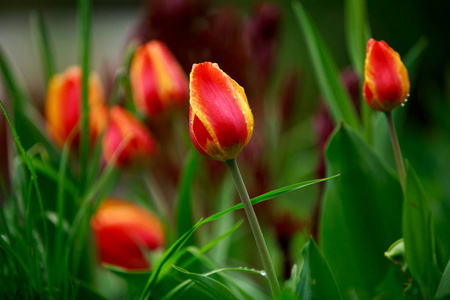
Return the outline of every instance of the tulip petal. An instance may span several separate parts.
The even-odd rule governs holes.
[[[206,129],[211,137],[214,144],[218,145],[224,155],[224,159],[230,159],[235,157],[247,144],[251,136],[253,129],[253,118],[243,88],[241,87],[220,69],[217,65],[207,62],[200,64],[194,65],[190,77],[190,102],[192,111]],[[223,151],[224,147],[228,150]],[[194,124],[198,123],[194,120]]]

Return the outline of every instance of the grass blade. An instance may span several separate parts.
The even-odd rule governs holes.
[[[207,276],[202,274],[192,273],[184,269],[174,266],[172,267],[177,271],[184,277],[193,281],[208,292],[214,299],[223,300],[223,299],[228,300],[237,300],[238,298],[232,293],[230,289],[220,282]]]
[[[31,30],[34,34],[38,55],[40,57],[44,71],[45,80],[46,84],[55,73],[55,69],[54,52],[51,46],[50,41],[48,30],[48,27],[41,12],[37,11],[32,14],[31,19]]]
[[[345,0],[346,26],[346,36],[347,46],[353,66],[357,72],[360,79],[364,79],[364,65],[367,43],[371,35],[368,21],[366,4],[365,0]]]
[[[323,95],[328,104],[333,117],[336,122],[341,119],[345,121],[350,126],[359,132],[361,127],[355,110],[347,93],[341,83],[337,66],[322,38],[299,1],[292,2],[297,21],[303,32],[304,36],[314,68],[317,80]]]
[[[80,48],[82,72],[82,106],[80,130],[81,140],[80,147],[81,169],[81,190],[84,191],[87,183],[87,159],[89,147],[89,124],[88,87],[89,70],[90,56],[90,0],[79,0],[78,4],[80,29]]]
[[[190,151],[187,155],[185,165],[181,179],[180,183],[179,188],[178,200],[176,209],[177,231],[177,239],[190,229],[193,225],[192,219],[193,219],[191,206],[192,200],[192,195],[191,188],[193,179],[198,167],[199,156],[194,151]]]

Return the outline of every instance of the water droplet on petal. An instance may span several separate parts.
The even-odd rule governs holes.
[[[402,103],[401,106],[404,107],[405,105],[406,104]]]

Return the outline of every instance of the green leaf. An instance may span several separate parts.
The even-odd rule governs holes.
[[[342,119],[353,128],[358,131],[362,129],[355,110],[347,93],[341,83],[337,66],[318,31],[299,1],[292,2],[298,23],[302,30],[315,71],[316,77],[323,95],[329,106],[331,112],[335,121]]]
[[[434,297],[438,298],[446,296],[450,296],[450,260],[449,260],[442,276],[438,287],[437,289],[436,296]]]
[[[192,194],[191,190],[192,183],[198,164],[198,155],[194,151],[190,151],[187,156],[179,187],[178,201],[176,210],[177,228],[177,238],[182,236],[186,232],[193,226],[193,220],[191,204],[192,202]]]
[[[337,177],[341,174],[337,174],[326,178],[307,181],[291,185],[274,190],[261,195],[251,199],[252,205],[275,198],[284,194],[312,185],[316,183],[323,182]],[[203,220],[202,224],[215,220],[232,211],[243,208],[243,204],[240,203],[232,207],[221,212],[215,214]]]
[[[78,13],[80,29],[80,38],[79,42],[80,52],[80,63],[82,70],[81,108],[80,129],[80,154],[81,176],[81,190],[84,191],[86,187],[88,178],[87,169],[88,167],[87,160],[89,148],[89,125],[88,86],[88,82],[90,70],[89,71],[90,63],[90,44],[91,34],[90,29],[91,7],[90,0],[78,0]]]
[[[197,284],[210,294],[212,298],[220,300],[225,299],[233,300],[238,299],[231,291],[230,289],[220,282],[207,276],[202,274],[192,273],[184,269],[174,266],[172,267],[184,277],[191,280]]]
[[[346,26],[346,36],[347,46],[353,66],[357,72],[360,79],[364,78],[364,65],[367,43],[371,35],[368,21],[366,4],[366,0],[345,0]]]
[[[53,161],[56,161],[58,156],[57,152],[55,148],[43,133],[45,131],[42,125],[40,127],[37,118],[38,114],[29,103],[24,91],[20,85],[17,77],[12,70],[10,64],[5,56],[1,47],[0,48],[0,70],[3,76],[4,86],[12,103],[12,115],[15,121],[16,129],[20,136],[25,149],[27,149],[37,143],[42,143],[46,148]]]
[[[403,239],[399,239],[391,245],[384,255],[390,260],[396,264],[400,266],[400,267],[403,272],[407,272],[408,268],[407,263],[405,257],[405,250],[404,243]]]
[[[41,12],[34,12],[31,17],[31,30],[35,39],[37,51],[41,60],[44,71],[44,75],[47,83],[54,74],[55,73],[55,69],[54,52],[51,46],[49,38],[48,28],[43,16]]]
[[[342,124],[333,134],[326,151],[328,173],[343,172],[338,179],[327,182],[321,220],[321,243],[323,253],[334,273],[336,281],[344,299],[349,299],[355,297],[365,299],[376,293],[375,288],[383,279],[387,273],[391,263],[382,255],[390,245],[401,237],[401,223],[402,191],[397,178],[389,171],[381,160],[371,148],[353,130]]]
[[[423,189],[419,179],[416,174],[411,165],[407,163],[405,167],[406,171],[406,183],[403,210],[403,235],[405,247],[405,256],[410,272],[420,285],[422,294],[425,299],[431,299],[434,295],[441,275],[436,263],[434,232],[431,210],[428,202],[426,193]]]
[[[296,293],[300,298],[305,300],[322,299],[343,299],[336,284],[336,282],[330,269],[327,262],[322,255],[313,239],[310,239],[303,250],[302,255],[304,260],[302,269],[301,271]]]
[[[232,211],[243,208],[242,202],[228,209],[218,213],[198,222],[188,231],[175,242],[166,252],[154,269],[154,270],[141,294],[140,299],[146,299],[150,297],[152,289],[156,283],[159,275],[162,269],[165,265],[173,256],[179,252],[181,248],[199,226],[218,219]],[[254,198],[251,201],[253,205],[263,201],[267,201],[276,197],[296,190],[316,183],[326,181],[340,175],[335,175],[330,177],[322,179],[306,181],[281,188],[264,194]]]

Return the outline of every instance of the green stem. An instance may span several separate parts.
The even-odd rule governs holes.
[[[387,112],[385,113],[388,125],[390,136],[391,141],[396,162],[398,170],[400,181],[403,191],[405,191],[405,170],[401,151],[396,131],[391,112]]]
[[[360,104],[362,108],[362,117],[364,128],[365,138],[368,144],[371,145],[373,141],[372,136],[372,116],[373,110],[366,104],[364,99],[362,99],[361,104]]]
[[[273,298],[278,299],[280,295],[280,289],[275,270],[271,260],[270,255],[261,230],[257,217],[255,213],[252,205],[244,182],[241,175],[237,164],[235,159],[231,159],[226,162],[233,177],[234,181],[242,202],[252,231],[266,272]]]
[[[81,166],[81,187],[83,191],[86,187],[87,181],[87,158],[89,146],[89,121],[88,117],[89,113],[88,100],[88,84],[89,72],[90,28],[90,0],[79,0],[79,17],[81,33],[80,42],[82,73],[82,102],[81,125],[81,144],[80,148]]]

